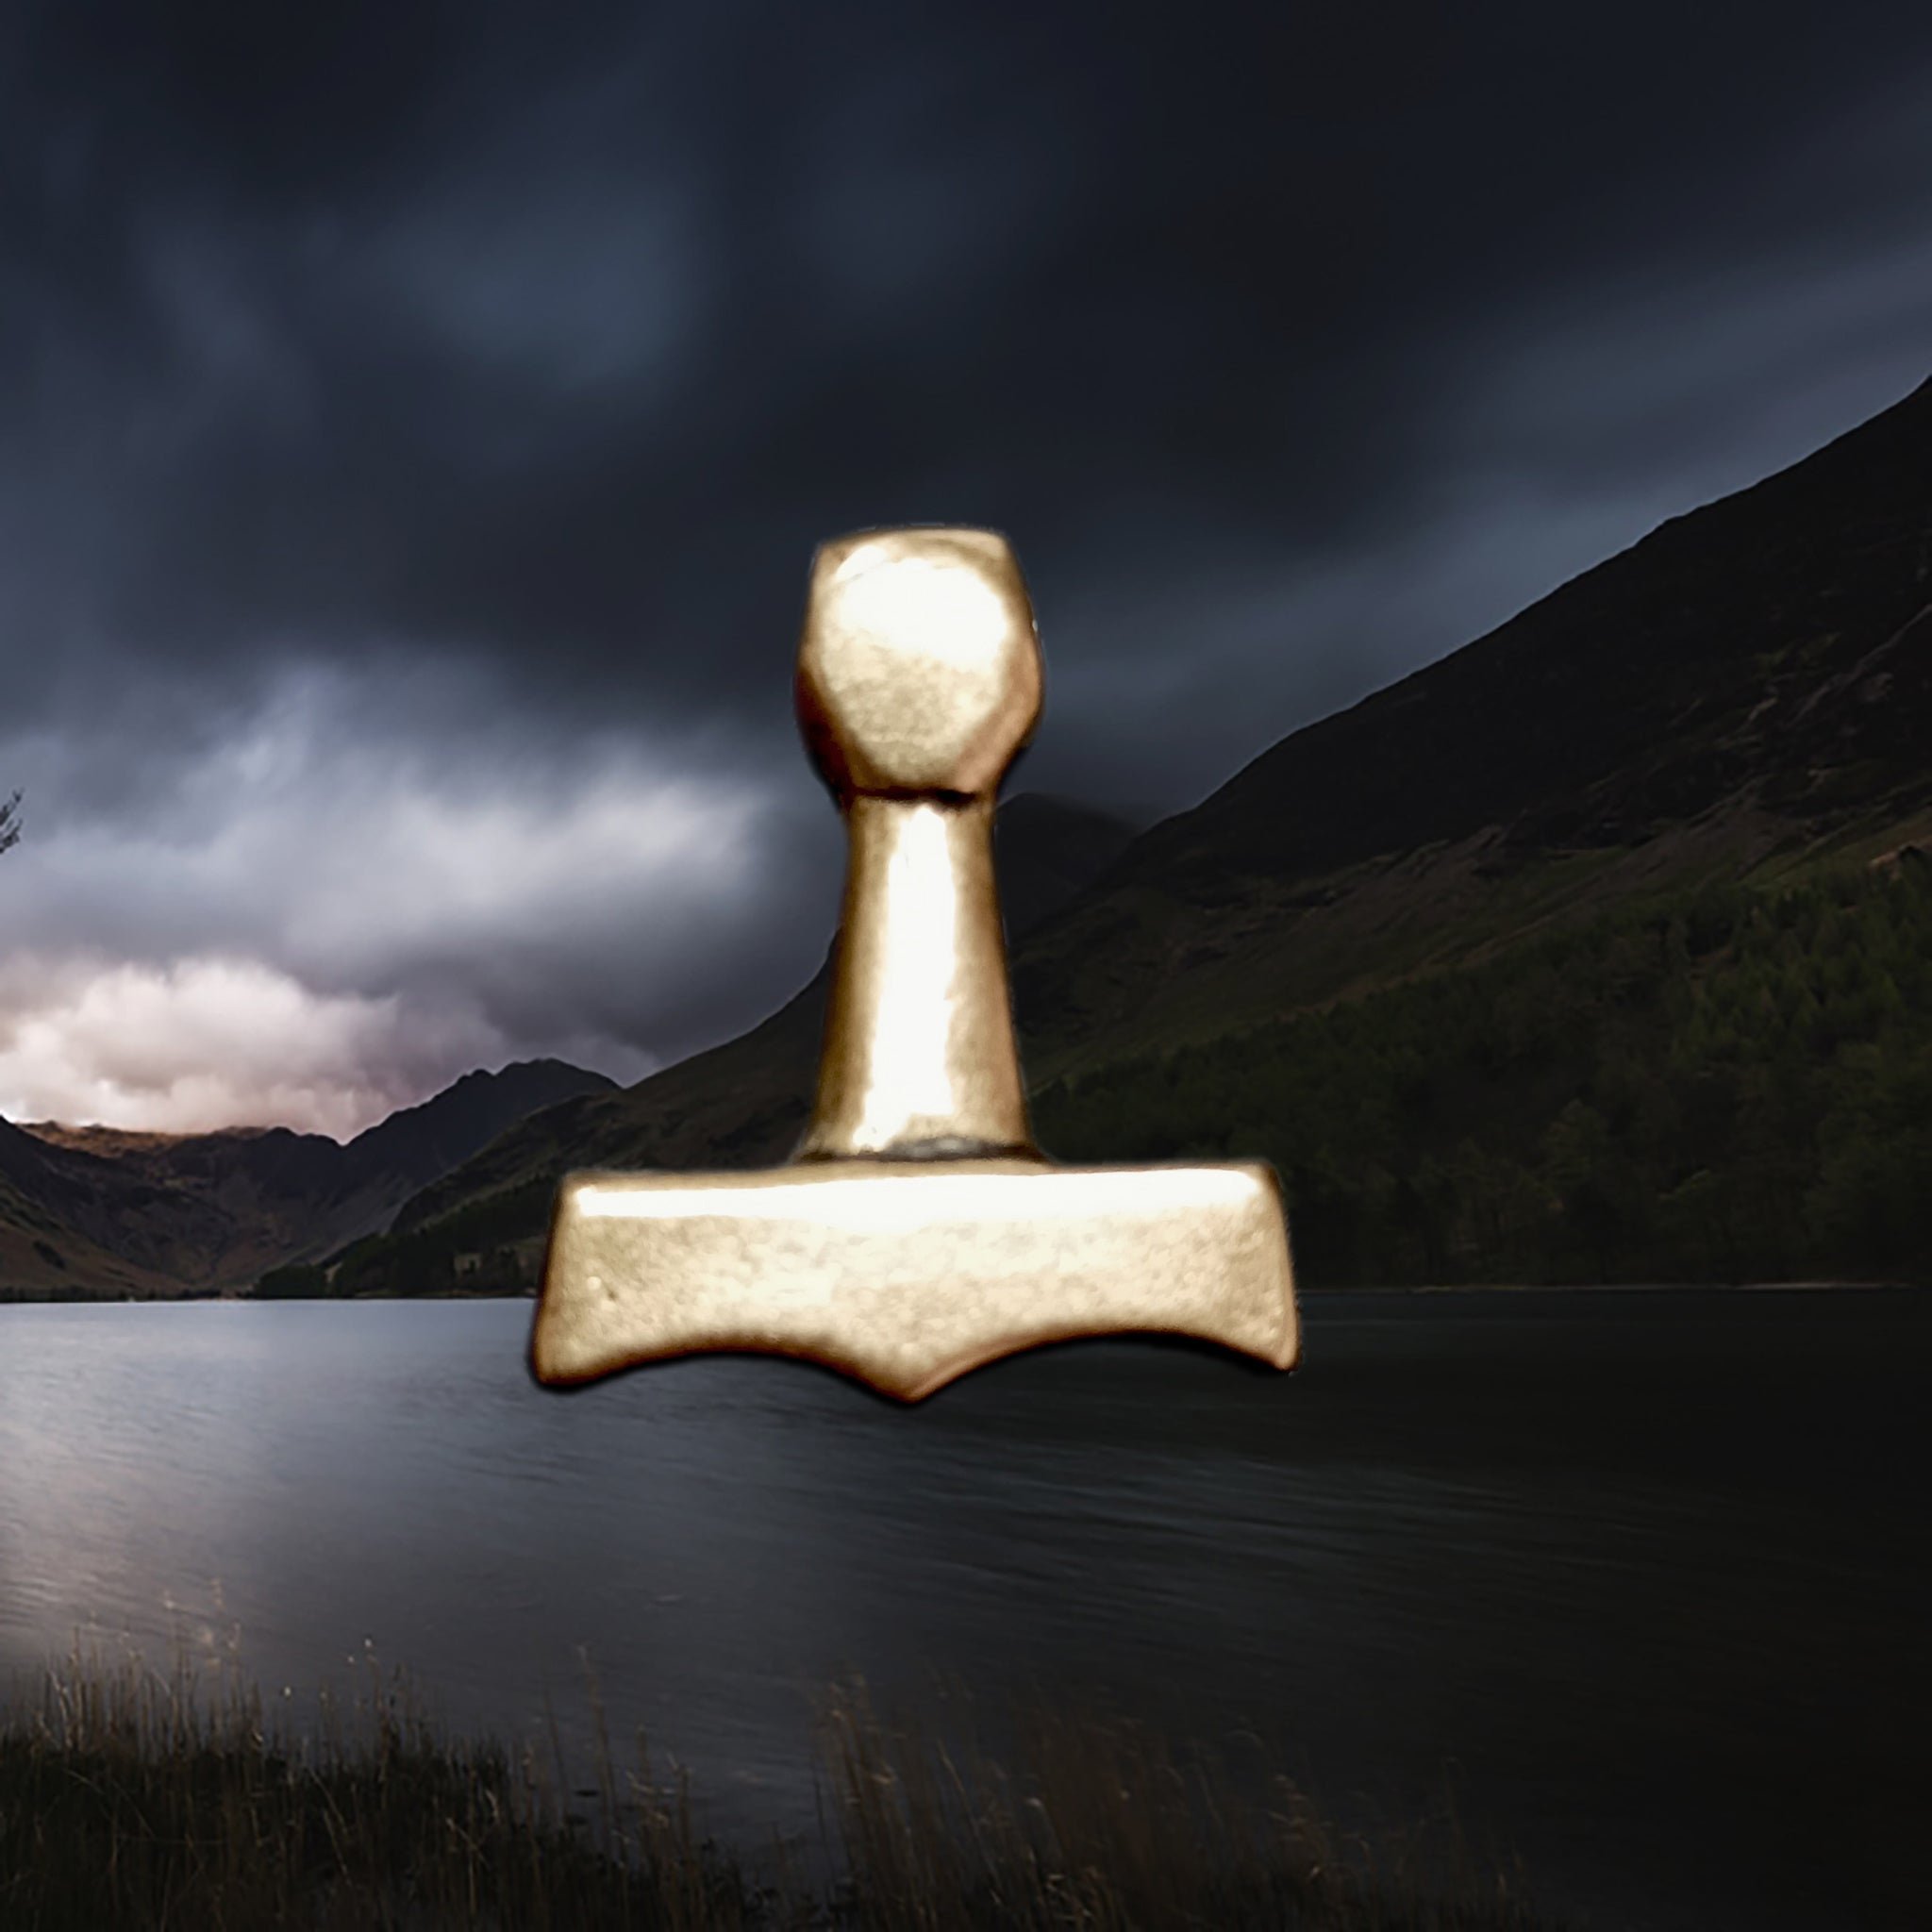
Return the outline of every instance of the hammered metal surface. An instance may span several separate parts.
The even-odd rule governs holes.
[[[1030,605],[1016,559],[1003,537],[984,530],[921,527],[863,532],[822,545],[815,558],[796,674],[797,704],[809,753],[835,794],[990,796],[1037,722],[1041,705],[1042,668]]]
[[[1278,1187],[1263,1164],[1059,1170],[1033,1147],[1016,1052],[991,845],[997,782],[1038,720],[1043,675],[1030,606],[1010,547],[992,531],[920,527],[862,533],[822,547],[815,561],[795,686],[802,733],[848,824],[848,870],[815,1106],[793,1165],[758,1174],[571,1175],[558,1197],[529,1358],[540,1381],[567,1385],[650,1360],[707,1350],[757,1350],[808,1357],[912,1401],[986,1360],[1045,1341],[1127,1331],[1187,1333],[1290,1367],[1298,1348],[1291,1266]]]
[[[848,807],[848,877],[814,1111],[797,1158],[974,1156],[1033,1152],[1014,1039],[991,850],[992,801],[886,800],[859,795]]]
[[[558,1198],[550,1270],[532,1346],[539,1377],[557,1384],[590,1379],[642,1358],[726,1349],[801,1356],[841,1370],[897,1398],[915,1401],[982,1362],[1043,1342],[1118,1331],[1176,1331],[1217,1341],[1289,1369],[1297,1341],[1283,1219],[1272,1172],[1260,1165],[1065,1170],[1023,1161],[941,1161],[891,1165],[854,1160],[742,1174],[574,1176]]]

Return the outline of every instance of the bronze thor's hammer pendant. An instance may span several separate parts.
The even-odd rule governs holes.
[[[565,1386],[660,1358],[713,1351],[764,1351],[819,1361],[909,1403],[989,1360],[1047,1341],[1132,1331],[1194,1335],[1289,1369],[1298,1347],[1291,1260],[1278,1187],[1265,1163],[1057,1168],[1033,1145],[1013,1036],[991,840],[996,786],[1041,711],[1042,668],[1028,598],[1010,547],[999,534],[963,527],[863,531],[818,551],[797,667],[797,707],[808,747],[847,821],[849,865],[814,1113],[791,1165],[749,1174],[587,1173],[566,1176],[558,1197],[530,1356],[539,1381]]]

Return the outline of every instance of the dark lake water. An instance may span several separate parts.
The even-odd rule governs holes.
[[[238,1632],[245,1665],[271,1690],[350,1684],[365,1647],[407,1669],[454,1723],[528,1733],[550,1692],[567,1726],[583,1712],[580,1646],[599,1670],[614,1729],[640,1724],[691,1771],[723,1832],[810,1828],[811,1701],[841,1671],[916,1698],[942,1673],[992,1705],[1011,1687],[1042,1686],[1212,1740],[1252,1729],[1336,1812],[1407,1817],[1453,1789],[1466,1824],[1522,1852],[1539,1898],[1600,1926],[1694,1932],[1932,1924],[1932,1504],[1928,1504],[1932,1300],[1894,1291],[1579,1291],[1305,1297],[1305,1368],[1280,1378],[1217,1354],[1125,1341],[1083,1344],[997,1364],[906,1413],[821,1372],[774,1360],[705,1357],[558,1396],[533,1387],[523,1366],[528,1303],[0,1307],[0,1677],[68,1649],[77,1631],[159,1657],[176,1638],[213,1653]]]

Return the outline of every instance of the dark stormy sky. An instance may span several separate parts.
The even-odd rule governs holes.
[[[542,5],[47,0],[0,11],[0,779],[26,790],[25,839],[0,865],[0,1113],[162,1128],[275,1120],[346,1134],[473,1067],[553,1051],[630,1079],[759,1018],[818,964],[834,922],[841,835],[797,748],[789,672],[811,546],[864,524],[951,520],[1007,529],[1030,576],[1049,664],[1047,722],[1018,781],[1151,818],[1192,803],[1284,734],[1460,644],[1672,514],[1757,478],[1895,400],[1932,371],[1932,7],[1356,1],[1269,6]]]

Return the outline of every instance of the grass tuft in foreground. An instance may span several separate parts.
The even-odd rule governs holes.
[[[1014,1721],[1010,1769],[992,1761],[951,1716],[941,1729],[884,1724],[857,1686],[827,1699],[823,1732],[834,1884],[806,1884],[781,1856],[759,1874],[696,1834],[688,1788],[658,1783],[641,1746],[637,1769],[620,1774],[605,1743],[594,1787],[570,1792],[536,1748],[452,1740],[424,1718],[399,1684],[375,1682],[347,1714],[325,1701],[315,1734],[291,1739],[265,1714],[259,1690],[229,1670],[210,1687],[181,1658],[170,1674],[77,1654],[0,1714],[0,1923],[14,1932],[253,1932],[254,1927],[477,1929],[650,1927],[671,1932],[840,1927],[915,1932],[1269,1928],[1274,1932],[1539,1932],[1512,1874],[1477,1865],[1454,1838],[1371,1843],[1326,1827],[1284,1779],[1253,1801],[1202,1757],[1185,1766],[1153,1734],[1132,1724],[1032,1709]]]

